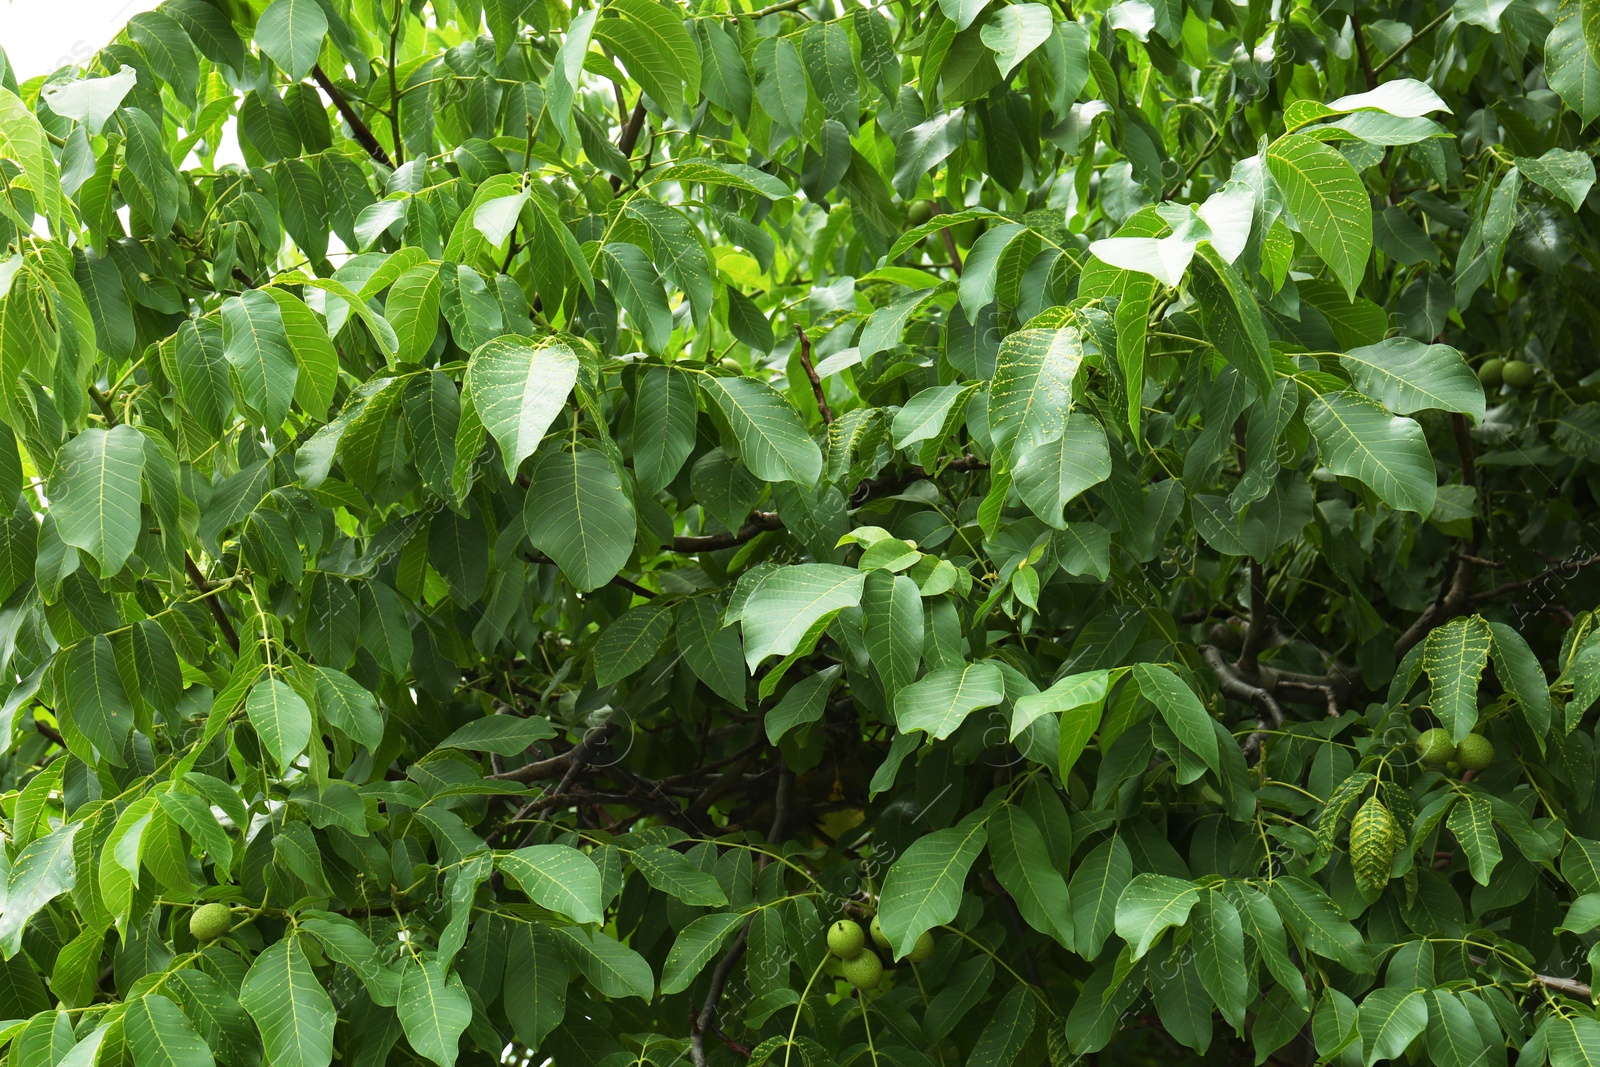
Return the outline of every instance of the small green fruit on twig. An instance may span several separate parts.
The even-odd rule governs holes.
[[[862,990],[870,990],[879,986],[883,973],[883,965],[875,953],[860,950],[854,958],[844,961],[842,967],[843,976],[856,988]]]
[[[198,908],[191,915],[189,926],[190,932],[199,942],[211,942],[232,930],[232,912],[228,905],[221,903],[209,903]]]
[[[870,926],[870,934],[873,941],[878,947],[886,949],[891,945],[889,938],[885,935],[881,927],[879,917],[875,915],[871,921]]]
[[[1415,743],[1419,757],[1423,762],[1432,766],[1441,766],[1449,762],[1454,755],[1456,747],[1448,730],[1436,727],[1423,732]]]
[[[833,923],[828,930],[827,939],[830,953],[843,960],[851,960],[861,952],[865,942],[865,937],[861,928],[855,921],[845,919]]]
[[[918,938],[913,948],[906,958],[911,964],[919,964],[927,961],[932,955],[934,951],[934,940],[931,932],[924,931]]]
[[[1455,758],[1464,770],[1481,771],[1492,765],[1495,757],[1494,747],[1487,737],[1472,732],[1456,747]]]

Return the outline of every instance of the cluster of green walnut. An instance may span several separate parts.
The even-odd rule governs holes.
[[[858,990],[871,990],[876,988],[882,980],[885,967],[877,953],[866,949],[866,936],[858,923],[847,918],[833,923],[828,929],[827,939],[830,952],[840,960],[843,976]],[[924,931],[918,938],[913,948],[904,959],[913,964],[925,962],[934,952],[934,943],[932,933]],[[890,949],[891,942],[882,930],[878,919],[875,915],[870,924],[870,935],[875,945],[883,949]]]
[[[1416,748],[1420,758],[1425,764],[1436,767],[1443,767],[1453,763],[1462,770],[1476,772],[1485,770],[1493,763],[1495,756],[1494,745],[1485,737],[1476,733],[1470,733],[1458,744],[1452,741],[1449,730],[1436,727],[1423,732],[1416,741]]]
[[[1478,376],[1481,384],[1489,389],[1499,388],[1502,384],[1516,390],[1528,389],[1535,381],[1536,369],[1531,363],[1520,359],[1506,360],[1499,358],[1490,358],[1479,365]]]

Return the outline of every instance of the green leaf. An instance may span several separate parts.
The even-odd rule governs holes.
[[[292,934],[269,945],[253,962],[240,987],[239,1001],[259,1027],[266,1062],[293,1067],[327,1067],[332,1062],[334,1029],[337,1017],[333,1003],[317,979],[297,936]]]
[[[627,677],[647,664],[656,656],[667,639],[672,625],[672,611],[667,605],[651,602],[630,609],[604,629],[595,645],[594,654],[596,685],[607,686]]]
[[[696,867],[682,854],[669,847],[661,845],[648,845],[635,851],[630,855],[635,867],[652,887],[687,905],[698,907],[721,907],[728,903],[727,897],[715,877]]]
[[[456,730],[436,747],[495,753],[507,757],[520,755],[534,743],[555,736],[556,731],[546,718],[498,714],[478,719]]]
[[[416,1052],[442,1067],[453,1067],[457,1059],[460,1037],[472,1019],[473,1007],[459,975],[446,976],[444,966],[436,959],[419,960],[413,957],[405,967],[396,1011],[409,1042]]]
[[[711,959],[719,953],[728,935],[745,922],[746,917],[738,913],[727,912],[702,916],[689,923],[678,935],[669,951],[662,971],[661,992],[668,995],[686,990]]]
[[[1133,666],[1133,677],[1145,698],[1155,704],[1162,717],[1182,745],[1197,756],[1213,771],[1220,771],[1216,734],[1211,717],[1192,689],[1170,670],[1155,664],[1141,663]]]
[[[1001,342],[988,407],[990,430],[997,448],[1009,455],[1023,455],[1040,445],[1061,439],[1072,404],[1072,383],[1084,354],[1078,330],[1069,326],[1056,329],[1025,329],[1009,335]]]
[[[137,545],[141,528],[140,501],[145,452],[143,436],[131,426],[120,425],[107,430],[92,428],[81,431],[59,452],[50,484],[51,509],[61,541],[93,555],[104,578],[119,573]]]
[[[652,366],[641,369],[634,422],[636,441],[633,469],[641,492],[650,494],[658,491],[673,481],[694,449],[698,413],[695,387],[691,376],[675,368]]]
[[[293,400],[308,414],[319,421],[325,420],[339,382],[339,357],[323,325],[303,301],[281,289],[273,287],[262,290],[277,303],[287,341],[298,369],[294,384]]]
[[[860,604],[865,576],[861,571],[829,564],[799,564],[783,567],[769,574],[751,593],[744,607],[741,620],[747,666],[752,672],[768,655],[786,656],[795,651],[817,623],[848,607]]]
[[[646,348],[657,353],[667,347],[673,328],[672,314],[656,267],[642,249],[631,243],[611,242],[603,246],[607,281],[628,315],[631,327],[639,333]]]
[[[246,713],[263,744],[281,769],[286,771],[305,750],[311,736],[313,723],[310,709],[298,693],[286,683],[275,677],[264,677],[252,687],[245,703]]]
[[[1266,151],[1267,166],[1284,195],[1288,207],[1308,243],[1338,277],[1350,298],[1354,299],[1367,265],[1372,243],[1372,215],[1369,197],[1356,171],[1341,153],[1307,133],[1292,133],[1276,140]]]
[[[987,7],[989,0],[940,0],[940,7],[945,16],[954,23],[957,30],[966,30]]]
[[[203,1067],[215,1062],[211,1051],[185,1015],[173,1001],[162,995],[151,993],[132,1001],[123,1016],[124,1036],[136,1067]]]
[[[595,450],[547,451],[536,464],[525,505],[524,519],[530,543],[553,559],[567,579],[580,591],[588,591],[606,584],[619,572],[633,551],[636,532],[634,509],[613,467]]]
[[[1406,1048],[1427,1026],[1428,1010],[1422,991],[1382,988],[1370,992],[1358,1007],[1357,1026],[1363,1040],[1366,1067],[1370,1067],[1379,1060],[1389,1060],[1399,1058]]]
[[[1424,643],[1422,665],[1429,677],[1432,689],[1430,708],[1458,743],[1470,733],[1478,718],[1478,694],[1479,682],[1492,645],[1492,636],[1488,626],[1480,616],[1460,617],[1430,631]]]
[[[1339,358],[1360,392],[1397,414],[1408,415],[1420,410],[1433,409],[1467,414],[1474,422],[1482,422],[1485,412],[1483,388],[1458,351],[1446,345],[1425,345],[1411,338],[1396,337],[1371,345],[1353,349]]]
[[[1207,334],[1221,353],[1255,388],[1260,397],[1271,396],[1275,378],[1272,357],[1260,308],[1237,272],[1208,242],[1198,246],[1193,264],[1193,282]],[[1119,323],[1119,345],[1123,327]]]
[[[1064,430],[1058,440],[1042,444],[1016,457],[1012,472],[1013,482],[1019,495],[1036,516],[1057,529],[1068,528],[1063,512],[1067,505],[1086,490],[1106,480],[1111,474],[1111,458],[1104,429],[1094,417],[1085,413],[1075,412],[1067,417]]]
[[[299,372],[282,314],[276,301],[262,290],[249,290],[239,297],[229,297],[222,305],[224,353],[236,376],[239,399],[256,417],[263,428],[271,432],[283,423],[297,388]]]
[[[1001,671],[993,662],[981,661],[960,667],[950,667],[931,671],[920,680],[907,686],[896,695],[894,705],[897,726],[902,731],[922,730],[934,739],[941,740],[951,735],[973,711],[999,704],[1005,698],[1005,688]]]
[[[68,823],[29,843],[12,861],[4,890],[5,908],[0,910],[0,955],[10,960],[21,948],[23,931],[38,912],[60,895],[73,890],[77,883],[77,872],[74,860],[74,840],[83,823]]]
[[[1600,116],[1600,64],[1593,58],[1586,37],[1586,29],[1593,24],[1590,14],[1596,7],[1578,0],[1564,0],[1558,7],[1555,24],[1545,43],[1545,73],[1549,85],[1586,125]]]
[[[1309,950],[1332,959],[1349,969],[1361,973],[1371,973],[1372,963],[1364,940],[1321,888],[1298,877],[1288,876],[1275,880],[1270,887],[1270,899],[1283,919],[1294,931]]]
[[[1585,153],[1555,148],[1534,159],[1520,157],[1516,159],[1516,167],[1526,177],[1568,204],[1576,212],[1580,210],[1595,182],[1596,176],[1593,160]]]
[[[582,974],[603,996],[614,997],[635,996],[648,1001],[654,992],[655,980],[648,963],[638,953],[602,932],[580,927],[561,927],[557,932],[570,958]]]
[[[995,876],[1013,898],[1022,917],[1034,928],[1070,950],[1075,944],[1075,930],[1068,886],[1061,872],[1051,865],[1044,837],[1034,819],[1024,809],[1003,804],[995,810],[988,827],[988,847],[994,862]]]
[[[69,208],[61,190],[60,175],[55,158],[39,121],[23,101],[10,88],[0,88],[0,156],[13,161],[22,171],[17,183],[32,193],[43,213],[59,220],[70,217]]]
[[[701,388],[723,417],[730,432],[733,450],[753,475],[766,482],[793,481],[808,487],[816,484],[822,473],[822,451],[807,432],[797,412],[781,395],[765,384],[754,379],[701,376]]]
[[[863,613],[863,639],[883,684],[884,693],[893,708],[896,695],[915,680],[925,641],[924,613],[920,589],[911,578],[878,568],[866,576],[861,602]]]
[[[551,844],[530,846],[496,858],[496,865],[535,902],[548,909],[566,915],[578,923],[602,922],[603,918],[600,872],[586,855],[571,846]]]
[[[681,603],[676,611],[675,624],[679,645],[685,661],[696,676],[716,693],[742,710],[746,707],[747,676],[739,630],[731,626],[724,626],[718,608],[706,598],[694,598]]]
[[[1236,962],[1244,958],[1243,927],[1238,909],[1222,892],[1212,890],[1201,894],[1190,917],[1196,965],[1201,982],[1223,1016],[1235,1029],[1243,1025],[1251,994],[1249,976]]]
[[[1381,406],[1357,393],[1346,391],[1312,397],[1305,410],[1305,421],[1322,450],[1324,464],[1337,475],[1352,477],[1366,484],[1385,503],[1398,510],[1427,515],[1432,510],[1436,493],[1436,474],[1431,453],[1421,427],[1411,419],[1388,414]]]
[[[256,23],[255,42],[292,81],[299,81],[307,75],[316,61],[329,27],[323,8],[314,0],[272,0]]]
[[[1054,17],[1049,7],[1034,3],[1023,3],[1005,6],[984,23],[980,34],[983,42],[995,55],[994,59],[1002,78],[1008,77],[1019,64],[1049,39],[1054,27]]]
[[[1446,821],[1448,827],[1467,856],[1473,878],[1481,885],[1489,885],[1491,876],[1502,855],[1492,818],[1493,810],[1489,800],[1474,793],[1465,793],[1453,806]]]
[[[685,121],[691,92],[697,92],[701,82],[701,64],[699,54],[680,14],[650,0],[613,0],[605,7],[604,16],[594,23],[593,34],[616,53],[631,77],[667,112]]]
[[[841,670],[838,664],[803,679],[790,688],[778,704],[769,710],[764,717],[765,730],[770,744],[777,745],[782,736],[803,725],[821,719],[826,709],[826,702]]]
[[[1159,874],[1140,874],[1131,881],[1118,898],[1115,910],[1115,932],[1132,946],[1134,960],[1141,958],[1168,927],[1184,925],[1198,900],[1199,889],[1187,882]]]
[[[973,812],[958,826],[935,831],[917,839],[888,869],[879,900],[878,919],[896,960],[909,955],[921,933],[953,920],[957,915],[967,874],[987,841],[986,821],[980,812]]]
[[[94,745],[101,758],[121,766],[123,748],[136,718],[116,666],[115,655],[111,642],[104,635],[94,635],[79,642],[65,655],[64,672],[67,722]]]
[[[1515,629],[1504,623],[1492,622],[1488,624],[1492,639],[1490,653],[1494,660],[1496,676],[1515,699],[1527,724],[1542,747],[1554,714],[1548,683],[1543,668],[1525,639]]]
[[[425,263],[410,268],[400,275],[391,286],[385,305],[384,316],[393,329],[397,342],[396,361],[402,363],[422,363],[436,338],[439,320],[440,298],[439,268],[437,264]]]
[[[1028,1043],[1036,1024],[1037,1012],[1033,990],[1020,983],[1011,989],[1001,1001],[981,1032],[967,1061],[968,1067],[1006,1067],[1017,1062]]]
[[[1075,940],[1079,953],[1089,960],[1097,957],[1114,926],[1118,901],[1132,877],[1132,857],[1127,845],[1119,836],[1114,836],[1092,850],[1077,867],[1068,886],[1074,914]]]
[[[513,479],[522,461],[535,452],[556,416],[563,410],[577,377],[579,361],[572,349],[561,342],[538,344],[518,335],[506,335],[489,341],[475,352],[468,367],[466,380],[478,419],[499,444],[508,477]]]

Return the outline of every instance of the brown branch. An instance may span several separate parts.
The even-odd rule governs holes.
[[[313,79],[329,99],[349,127],[353,137],[363,148],[373,160],[393,170],[394,164],[389,155],[378,141],[370,128],[319,64],[312,67]]]
[[[644,94],[641,92],[632,112],[619,135],[617,147],[625,159],[630,159],[646,118],[646,111],[644,103]],[[610,182],[614,193],[619,191],[622,183],[621,176],[611,175]]]
[[[1233,665],[1229,664],[1221,650],[1211,645],[1202,645],[1197,649],[1218,680],[1219,688],[1223,695],[1253,706],[1257,711],[1257,721],[1259,729],[1249,735],[1241,748],[1247,761],[1252,760],[1257,754],[1268,730],[1276,730],[1284,721],[1282,710],[1269,690],[1245,681]]]
[[[209,595],[213,588],[201,570],[189,555],[185,552],[185,569],[190,579],[202,595],[206,602],[223,635],[236,655],[240,652],[240,640],[219,599]]]
[[[489,776],[490,780],[498,780],[525,783],[542,780],[546,780],[564,772],[571,763],[572,752],[566,752],[552,757]]]
[[[951,266],[958,277],[963,273],[963,264],[949,227],[948,226],[941,228],[941,238],[951,262]]]
[[[1252,559],[1249,565],[1251,608],[1243,643],[1236,664],[1238,669],[1247,672],[1254,672],[1258,665],[1258,656],[1265,644],[1270,626],[1272,613],[1268,597],[1264,568],[1260,562]]]
[[[1379,75],[1391,65],[1401,59],[1412,46],[1443,23],[1453,12],[1453,5],[1446,5],[1443,11],[1427,24],[1418,30],[1393,53],[1376,66],[1373,71],[1374,76]]]
[[[720,550],[744,544],[763,532],[784,529],[784,524],[776,513],[756,511],[736,531],[705,535],[681,535],[674,537],[671,548],[674,552],[695,553]]]
[[[781,2],[762,8],[750,13],[748,17],[752,19],[759,19],[777,13],[795,10],[804,5],[807,0],[783,0]]]
[[[1570,979],[1538,973],[1533,973],[1529,982],[1539,984],[1549,989],[1583,1000],[1592,1000],[1592,986]],[[1473,955],[1468,957],[1475,966],[1487,966],[1487,959]]]
[[[826,398],[822,382],[811,359],[811,341],[801,326],[795,326],[799,344],[799,359],[808,378],[822,418],[825,425],[832,425],[834,417]]]
[[[1352,10],[1350,17],[1354,41],[1367,86],[1368,90],[1376,89],[1378,85],[1377,73],[1372,63],[1358,13]]]
[[[52,743],[64,749],[68,748],[64,739],[56,729],[38,719],[33,719],[32,724],[37,732]]]
[[[1477,561],[1478,521],[1474,514],[1469,535],[1454,548],[1452,555],[1453,564],[1448,582],[1443,583],[1435,600],[1402,634],[1395,647],[1396,658],[1403,656],[1434,627],[1453,618],[1479,599],[1471,593],[1472,578]],[[1462,472],[1462,483],[1476,490],[1478,481],[1474,450],[1471,442],[1470,427],[1464,415],[1452,413],[1452,427]],[[1483,502],[1479,499],[1474,510],[1482,510]]]
[[[1552,578],[1566,579],[1574,575],[1577,571],[1600,562],[1600,553],[1580,559],[1565,561],[1530,578],[1511,582],[1468,596],[1468,602],[1474,604],[1511,592],[1532,586]]]
[[[723,989],[729,976],[746,949],[753,915],[741,928],[734,942],[719,961],[711,976],[706,997],[700,1011],[693,1021],[691,1041],[691,1061],[694,1067],[707,1067],[705,1048],[705,1034],[713,1030]],[[774,800],[774,820],[767,839],[768,844],[780,843],[788,823],[793,790],[793,774],[780,755],[779,781]],[[760,867],[765,867],[769,857],[763,854],[760,861]]]

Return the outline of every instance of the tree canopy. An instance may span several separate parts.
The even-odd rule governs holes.
[[[1586,1067],[1600,1061],[1591,972],[1600,966],[1600,804],[1595,804],[1600,582],[1600,207],[1591,155],[1600,103],[1600,9],[1593,0],[1054,0],[786,0],[756,9],[728,0],[162,0],[86,62],[24,83],[0,60],[0,498],[0,1044],[16,1067],[367,1067],[386,1063],[837,1067],[990,1067],[1143,1062]]]

